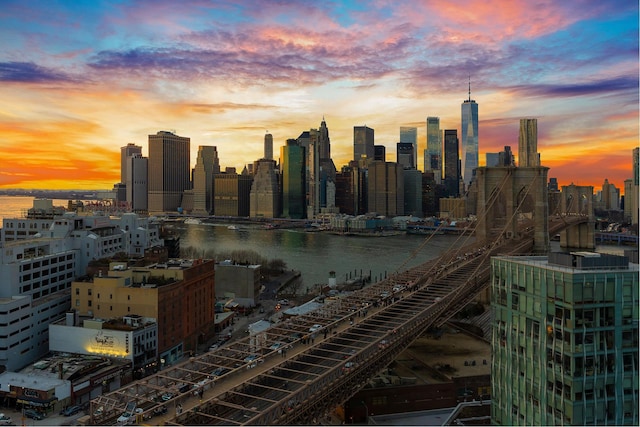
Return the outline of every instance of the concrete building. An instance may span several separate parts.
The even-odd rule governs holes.
[[[214,333],[215,309],[215,262],[211,260],[179,260],[173,259],[163,263],[152,264],[144,267],[127,268],[126,263],[112,263],[107,275],[87,276],[72,283],[72,306],[80,315],[102,319],[116,319],[134,315],[149,319],[157,319],[158,337],[158,352],[161,367],[178,362],[184,355],[197,350],[197,346],[212,338]]]
[[[213,176],[214,182],[213,209],[214,215],[219,216],[247,217],[250,213],[250,195],[253,178],[245,168],[241,174],[236,173],[235,168],[226,168],[225,172],[218,173]]]
[[[126,200],[130,211],[138,213],[148,213],[148,159],[139,154],[135,154],[127,158]]]
[[[178,136],[171,132],[160,131],[153,135],[149,135],[148,187],[149,193],[148,197],[149,211],[154,213],[177,212],[182,205],[183,191],[191,189],[190,142],[190,138]]]
[[[193,214],[198,215],[210,215],[214,208],[213,204],[214,196],[213,186],[214,184],[214,176],[220,172],[220,168],[217,150],[216,146],[199,146],[196,162],[193,173]]]
[[[264,139],[264,156],[263,158],[267,160],[273,160],[273,138],[272,134],[268,133],[266,133]]]
[[[492,424],[502,425],[638,425],[638,301],[638,264],[630,264],[627,257],[589,252],[552,253],[548,256],[494,257],[491,262],[492,275],[491,286],[494,315],[492,346]]]
[[[404,171],[403,166],[392,162],[374,161],[369,163],[368,170],[368,182],[367,186],[368,204],[369,212],[391,217],[400,215],[404,215]]]
[[[245,265],[235,264],[229,261],[224,261],[216,264],[216,298],[219,300],[232,300],[243,307],[255,307],[260,293],[260,289],[261,265]]]
[[[277,166],[275,160],[262,159],[255,162],[255,173],[250,192],[250,212],[249,216],[254,218],[256,217],[275,218],[280,216],[280,185],[279,176],[277,172]]]

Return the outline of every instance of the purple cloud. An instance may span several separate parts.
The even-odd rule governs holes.
[[[0,62],[0,81],[10,82],[33,83],[62,82],[72,81],[69,77],[64,74],[48,68],[40,66],[32,62]]]

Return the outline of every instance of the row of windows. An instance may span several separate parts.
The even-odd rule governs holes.
[[[20,271],[28,271],[32,269],[37,269],[41,267],[47,266],[50,264],[54,265],[57,264],[61,264],[67,261],[73,261],[73,254],[67,254],[56,257],[57,256],[41,260],[37,260],[31,263],[25,263],[20,266]]]

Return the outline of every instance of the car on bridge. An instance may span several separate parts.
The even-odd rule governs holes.
[[[342,373],[347,373],[357,366],[358,365],[354,362],[346,362],[342,370],[344,372]]]
[[[272,350],[277,350],[281,348],[281,347],[285,345],[281,342],[276,342],[270,346],[269,349]]]
[[[219,377],[225,374],[231,370],[229,368],[221,367],[217,367],[213,372],[212,370],[211,375],[218,377]]]
[[[315,324],[309,328],[309,332],[312,333],[317,331],[323,328],[323,326],[319,324]]]
[[[249,363],[254,361],[258,359],[260,357],[256,354],[251,354],[247,356],[243,359],[244,362]]]

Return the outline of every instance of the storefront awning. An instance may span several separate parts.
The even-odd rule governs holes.
[[[22,396],[15,401],[18,403],[25,404],[29,405],[34,406],[46,407],[51,405],[54,402],[58,400],[57,397],[53,397],[45,400],[41,399],[28,397],[24,396]]]

